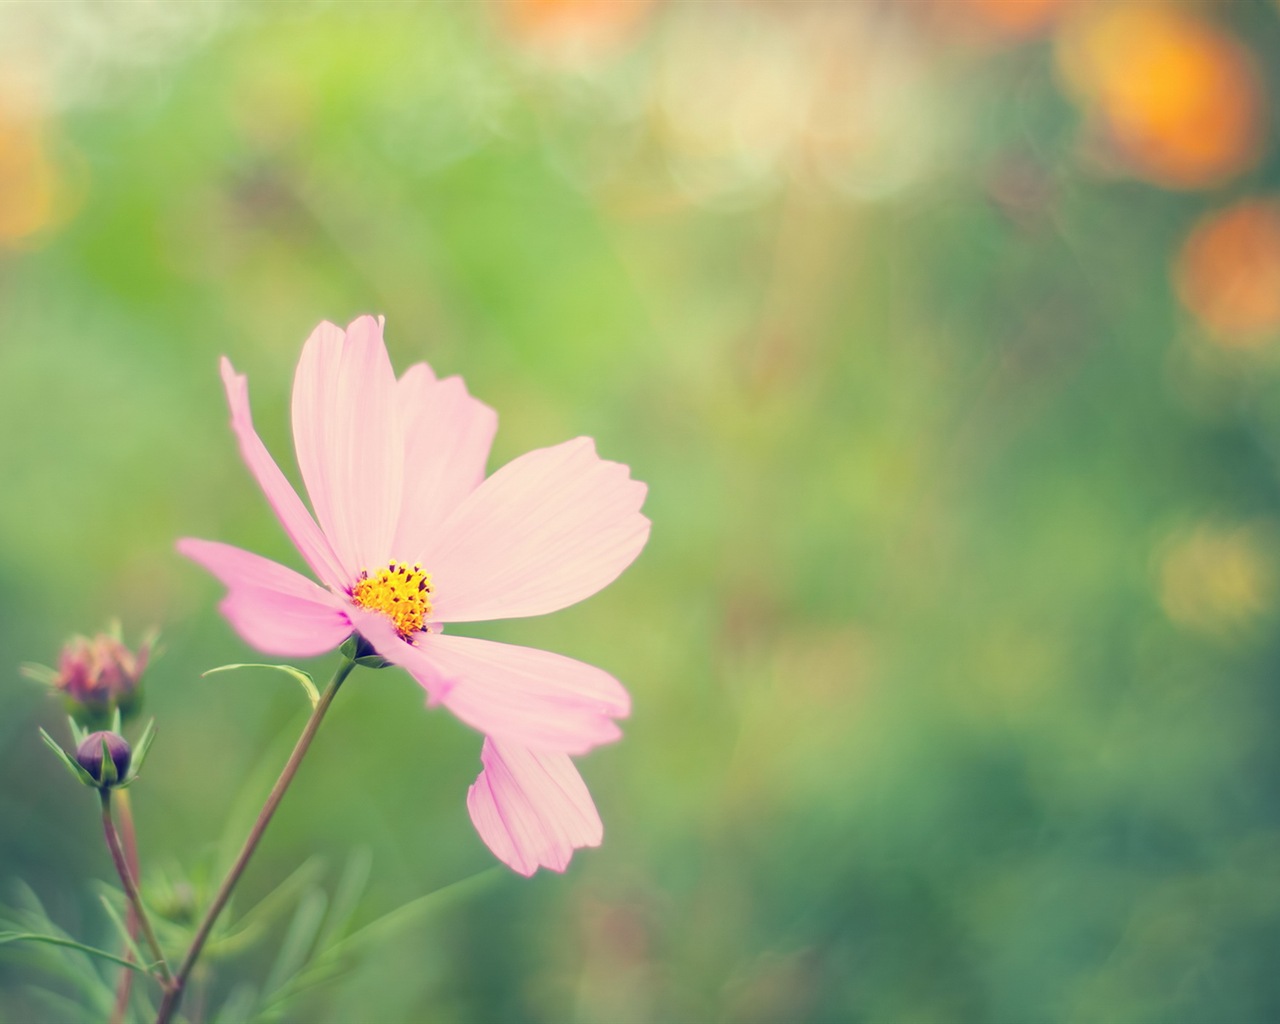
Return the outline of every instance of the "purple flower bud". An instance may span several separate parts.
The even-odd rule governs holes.
[[[83,768],[97,781],[101,782],[103,778],[103,741],[105,740],[108,753],[115,767],[117,781],[124,779],[130,764],[132,753],[130,746],[124,738],[114,732],[100,731],[89,735],[81,742],[76,751],[76,761]]]

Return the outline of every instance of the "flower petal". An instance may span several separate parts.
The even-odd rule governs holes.
[[[361,569],[374,569],[388,563],[401,504],[404,458],[395,380],[378,321],[365,315],[352,322],[344,333],[331,323],[321,323],[306,342],[295,376],[292,407],[294,442],[301,471],[318,520],[345,570],[344,584],[350,584]]]
[[[630,695],[613,676],[594,666],[547,651],[466,637],[434,635],[423,638],[417,648],[440,679],[447,684],[441,701],[463,722],[494,738],[540,749],[581,755],[596,746],[618,739],[622,732],[614,720],[630,714]]]
[[[471,493],[440,527],[421,560],[436,585],[435,615],[442,622],[470,621],[535,615],[553,611],[588,597],[615,579],[637,556],[648,538],[650,522],[639,512],[648,488],[630,478],[628,466],[599,459],[591,439],[583,437],[549,448],[533,451],[507,464]]]
[[[391,663],[405,668],[428,693],[429,704],[434,705],[440,703],[451,684],[436,669],[424,655],[420,648],[403,640],[392,622],[383,614],[352,605],[346,611],[354,627],[379,655]]]
[[[288,535],[310,567],[322,581],[336,588],[345,587],[348,579],[331,545],[267,450],[255,431],[250,410],[246,377],[236,373],[229,360],[224,356],[219,364],[231,414],[231,426],[238,440],[242,456]]]
[[[393,549],[394,556],[411,564],[420,559],[439,523],[483,481],[490,449],[497,426],[497,414],[488,406],[469,395],[460,376],[437,381],[426,363],[412,366],[399,381],[397,388],[405,439],[404,493]]]
[[[219,607],[239,635],[252,646],[270,655],[308,658],[337,648],[352,631],[342,599],[292,570],[270,560],[233,546],[211,541],[185,538],[176,543],[178,551],[207,569],[229,588]]]
[[[355,607],[347,610],[352,624],[383,658],[406,669],[427,692],[431,704],[442,703],[463,722],[496,739],[552,751],[579,754],[619,738],[622,732],[614,720],[630,713],[630,696],[616,679],[599,668],[551,652],[471,638],[435,634],[420,635],[416,644],[405,643],[386,616]]]
[[[498,858],[520,874],[530,876],[541,866],[563,873],[576,848],[600,846],[603,836],[603,826],[589,792],[568,755],[539,752],[485,738],[481,756],[483,770],[468,792],[467,803],[472,821],[484,842]]]

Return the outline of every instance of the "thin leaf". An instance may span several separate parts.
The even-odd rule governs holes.
[[[28,996],[45,1007],[49,1012],[45,1019],[66,1024],[94,1024],[101,1019],[101,1011],[81,1004],[72,999],[51,990],[31,985],[25,989]]]
[[[217,667],[201,673],[203,678],[217,673],[248,668],[259,668],[280,671],[294,678],[302,687],[306,693],[313,709],[319,704],[320,695],[311,676],[307,673],[295,667],[286,665],[255,663],[237,663]]]
[[[432,912],[460,901],[473,895],[507,873],[496,866],[422,896],[387,913],[318,953],[311,964],[271,998],[268,1009],[273,1009],[318,983],[340,973],[339,957],[369,944],[389,939],[398,931],[426,917]]]
[[[335,889],[327,919],[318,944],[322,950],[342,936],[350,922],[367,885],[371,873],[372,853],[368,846],[359,846],[352,852]]]
[[[20,674],[27,678],[48,686],[52,686],[58,678],[58,673],[54,668],[37,663],[22,663],[19,668]]]
[[[133,1019],[141,1021],[153,1021],[157,1015],[158,1005],[152,1001],[149,988],[145,986],[134,985],[131,991],[131,1001],[135,1008],[135,1014]],[[112,1006],[114,1006],[114,989],[112,995]]]
[[[309,890],[304,894],[288,930],[281,944],[279,953],[264,986],[264,992],[274,993],[292,979],[306,963],[324,917],[328,902],[323,890],[317,887]]]
[[[316,880],[322,872],[322,859],[314,855],[302,863],[278,885],[218,936],[210,948],[221,954],[233,951],[246,944],[246,940],[261,932],[296,894],[314,885]]]
[[[269,998],[260,1011],[262,1018],[277,1019],[289,1008],[291,1003],[309,991],[322,986],[339,977],[351,969],[351,963],[340,957],[331,957],[322,952]]]
[[[247,983],[243,983],[234,989],[213,1018],[212,1024],[242,1024],[253,1017],[253,1012],[257,1004],[257,994],[255,988]]]
[[[40,728],[40,733],[44,741],[58,756],[60,760],[77,779],[86,785],[97,787],[98,783],[88,771],[78,764],[44,729]]]
[[[134,748],[131,767],[126,784],[131,784],[139,774],[142,768],[156,734],[155,721],[153,717],[148,723]]]
[[[106,1004],[103,1013],[109,1011],[114,985],[104,980],[95,961],[73,948],[32,942],[24,951],[15,950],[11,955],[30,959],[34,966],[68,982],[90,1003],[101,1004],[105,998]],[[49,935],[58,939],[71,940],[71,936],[48,916],[38,897],[30,887],[19,879],[14,879],[12,886],[17,896],[17,905],[0,909],[6,926],[19,925],[2,929],[4,933],[31,933]]]
[[[157,964],[140,964],[103,950],[80,943],[70,939],[57,936],[31,933],[0,932],[0,945],[18,942],[35,942],[74,949],[86,954],[103,959],[147,975]]]
[[[29,914],[33,914],[42,919],[47,920],[48,916],[43,904],[32,887],[20,878],[14,878],[13,883],[20,909]]]
[[[102,1007],[99,1018],[104,1019],[109,1009],[112,988],[101,975],[99,963],[75,950],[37,943],[16,944],[4,952],[5,958],[24,966],[28,973],[40,971],[63,982],[75,991],[82,1005]],[[100,966],[116,975],[117,969],[108,964]]]
[[[117,930],[122,941],[134,960],[139,963],[146,962],[125,922],[105,894],[100,894],[99,898],[110,919]]]
[[[426,894],[398,907],[364,926],[334,945],[326,952],[344,950],[393,935],[396,931],[411,924],[428,913],[473,895],[507,873],[495,866]]]

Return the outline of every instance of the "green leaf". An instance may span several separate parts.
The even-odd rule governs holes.
[[[263,931],[297,894],[313,887],[322,870],[322,859],[315,855],[302,863],[277,886],[241,916],[210,944],[220,954],[232,952],[246,944]]]
[[[91,774],[75,761],[44,729],[40,728],[40,733],[44,741],[58,756],[61,761],[76,778],[82,783],[93,788],[97,788],[98,784]]]
[[[304,893],[280,947],[279,953],[264,986],[264,993],[274,993],[285,986],[306,964],[325,914],[328,902],[324,892],[317,886]]]
[[[73,746],[77,749],[89,733],[87,729],[83,728],[71,715],[67,719],[73,739]]]
[[[400,929],[423,919],[434,911],[467,899],[505,876],[505,870],[495,866],[426,894],[400,906],[360,928],[331,947],[333,951],[348,949],[392,936]]]
[[[47,912],[35,891],[20,878],[15,878],[13,884],[18,906],[16,908],[24,917],[45,922],[49,921]],[[22,930],[32,930],[28,928]]]
[[[282,1006],[291,998],[312,985],[337,973],[340,958],[366,947],[390,940],[401,930],[425,919],[436,911],[470,898],[508,873],[495,866],[424,895],[398,907],[319,951],[304,969],[270,997],[269,1007]]]
[[[230,994],[213,1019],[212,1024],[240,1024],[253,1018],[253,1012],[257,1005],[257,993],[253,986],[247,983],[240,983]]]
[[[0,945],[17,942],[34,942],[70,948],[114,963],[148,975],[157,965],[153,964],[137,963],[106,951],[77,942],[73,940],[56,936],[32,933],[0,932]]]
[[[259,668],[280,671],[292,677],[302,686],[310,701],[313,709],[318,705],[320,697],[319,692],[311,676],[307,673],[293,666],[285,665],[254,663],[237,663],[217,667],[203,672],[201,677],[207,677],[216,673],[249,668]]]
[[[38,663],[22,663],[19,669],[21,675],[47,686],[53,686],[58,677],[58,672],[52,668]]]
[[[124,785],[131,784],[140,772],[155,736],[155,719],[151,718],[144,730],[135,747],[129,773]]]
[[[25,989],[28,998],[39,1004],[47,1012],[39,1019],[60,1022],[60,1024],[98,1024],[103,1018],[101,1013],[96,1013],[93,1008],[59,993],[34,985],[28,985]],[[103,1009],[104,1013],[110,1011],[110,1003]]]
[[[113,924],[116,928],[127,950],[138,963],[144,963],[145,959],[142,954],[124,921],[105,894],[100,894],[99,898]]]
[[[350,856],[335,889],[330,908],[319,943],[322,949],[342,937],[351,921],[367,885],[371,873],[372,853],[368,846],[360,846],[355,849]]]
[[[28,943],[29,950],[22,959],[29,960],[31,967],[47,973],[63,981],[81,997],[80,1007],[91,1009],[89,1020],[106,1020],[112,1008],[117,971],[113,966],[103,965],[103,971],[96,970],[93,959],[73,948],[45,943]],[[70,935],[48,917],[34,892],[18,879],[14,885],[17,902],[15,907],[0,907],[0,932],[15,934],[30,933],[46,935],[60,939],[71,939]],[[78,1018],[74,1015],[57,1014],[48,1019],[73,1021]],[[111,975],[110,983],[103,977],[104,972]]]

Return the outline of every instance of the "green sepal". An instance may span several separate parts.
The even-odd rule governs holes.
[[[97,782],[98,788],[109,788],[115,786],[119,781],[119,777],[115,763],[105,734],[100,740],[102,756],[101,770],[101,777]]]
[[[215,673],[248,668],[263,668],[282,672],[294,678],[302,687],[306,693],[313,709],[319,704],[320,695],[311,676],[307,673],[295,667],[287,665],[255,663],[237,663],[217,667],[203,672],[201,677],[207,677]]]
[[[359,666],[375,669],[389,667],[391,663],[379,655],[370,643],[357,632],[350,635],[338,650],[349,661]]]
[[[97,780],[61,747],[44,729],[40,728],[40,733],[44,741],[58,756],[61,761],[81,783],[92,788],[100,788]],[[112,766],[114,771],[114,762]]]
[[[122,788],[131,785],[138,776],[154,739],[156,731],[154,717],[148,723],[134,749],[129,770],[125,779],[119,784]]]
[[[73,739],[73,745],[77,749],[89,733],[73,716],[68,715],[68,723]]]

